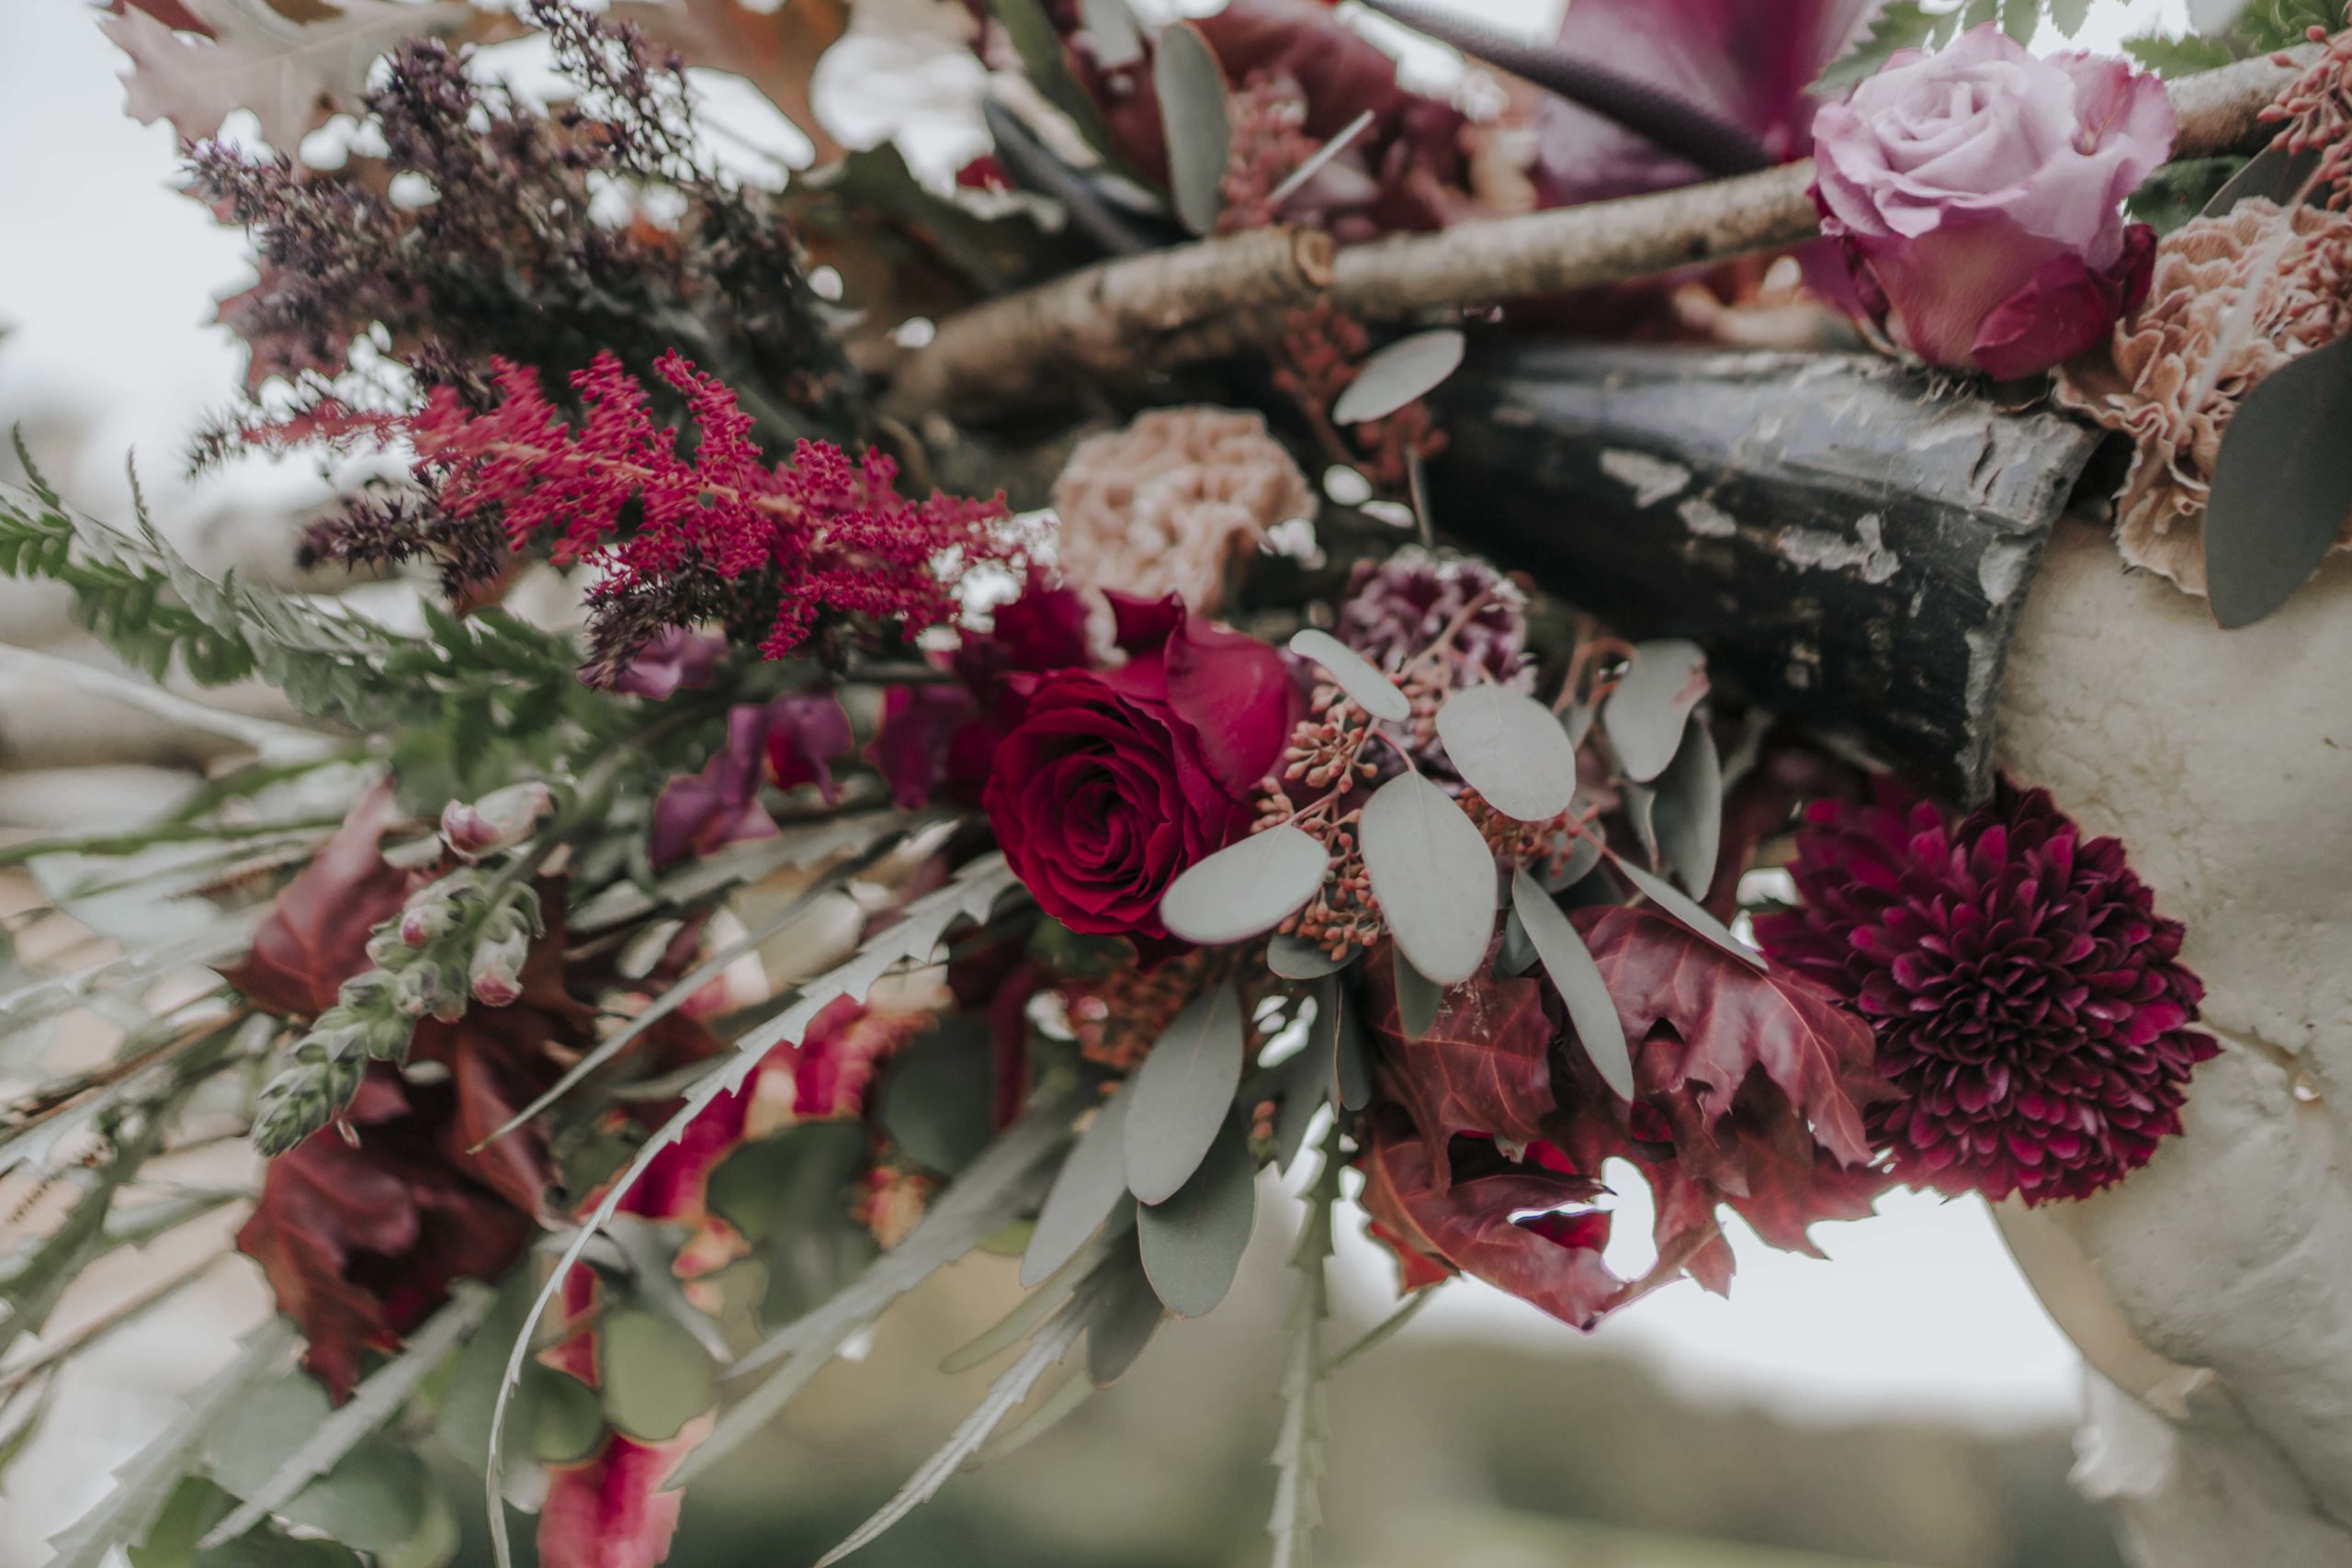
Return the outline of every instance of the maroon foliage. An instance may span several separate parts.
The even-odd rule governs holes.
[[[378,850],[383,833],[400,816],[389,778],[364,794],[333,838],[280,892],[242,963],[222,972],[224,979],[265,1010],[289,1017],[312,1018],[334,1005],[342,981],[369,967],[365,948],[372,931],[398,910],[409,888],[407,875],[386,863]]]

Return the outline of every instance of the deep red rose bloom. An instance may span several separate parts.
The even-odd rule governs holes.
[[[1046,912],[1080,933],[1165,937],[1157,907],[1170,882],[1188,865],[1238,838],[1248,829],[1250,794],[1272,768],[1305,705],[1279,654],[1267,645],[1187,616],[1179,602],[1122,602],[1114,596],[1127,662],[1115,670],[1065,671],[1045,677],[1028,695],[1022,718],[999,747],[984,800],[993,829],[1012,868]]]
[[[1756,932],[1773,959],[1832,987],[1875,1027],[1880,1069],[1905,1097],[1871,1109],[1873,1139],[1892,1149],[1901,1179],[1950,1193],[2019,1194],[2027,1203],[2091,1194],[2146,1162],[2162,1136],[2179,1131],[2184,1088],[2194,1065],[2219,1052],[2211,1039],[2190,1029],[2203,988],[2178,959],[2183,927],[2159,917],[2115,838],[2086,840],[2042,790],[2021,793],[2004,784],[1992,803],[1951,829],[1936,807],[1883,785],[1872,806],[1817,802],[1792,867],[1804,908],[1755,920]]]

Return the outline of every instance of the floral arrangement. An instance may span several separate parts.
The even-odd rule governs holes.
[[[54,1546],[65,1568],[124,1545],[193,1562],[300,1531],[384,1562],[446,1561],[424,1444],[479,1472],[502,1564],[511,1505],[531,1514],[549,1568],[639,1568],[662,1560],[688,1490],[897,1300],[978,1247],[1015,1255],[1027,1299],[966,1359],[1013,1353],[978,1410],[829,1562],[868,1542],[950,1477],[1116,1383],[1164,1323],[1217,1308],[1259,1224],[1298,1231],[1271,1530],[1276,1563],[1306,1562],[1335,1440],[1321,1418],[1324,1381],[1461,1275],[1586,1331],[1677,1280],[1731,1290],[1724,1213],[1796,1252],[1897,1183],[2035,1204],[2087,1199],[2161,1154],[2215,1044],[2163,895],[2039,790],[1936,800],[1770,712],[1689,637],[1623,635],[1624,607],[1453,540],[1442,474],[1466,329],[1684,337],[1781,328],[2056,403],[2126,438],[2121,547],[2240,622],[2276,607],[2352,525],[2300,432],[2344,390],[2346,42],[2324,29],[2280,70],[2276,148],[2197,142],[2155,70],[2022,48],[2039,7],[1579,0],[1556,47],[1487,38],[1396,6],[1500,73],[1478,106],[1422,95],[1319,0],[1247,0],[1152,35],[1118,5],[997,0],[933,43],[1020,83],[988,109],[993,147],[934,186],[891,148],[842,152],[808,109],[809,75],[847,7],[345,2],[286,17],[222,0],[118,0],[101,22],[128,52],[130,108],[187,138],[189,191],[253,237],[259,278],[220,310],[252,355],[241,402],[197,441],[198,463],[313,453],[342,496],[286,548],[311,566],[413,581],[415,629],[198,569],[155,530],[90,518],[39,478],[0,491],[0,569],[55,582],[130,665],[207,687],[258,679],[286,716],[154,822],[0,849],[45,895],[14,929],[71,928],[109,946],[86,966],[0,965],[10,1062],[39,1063],[58,1019],[103,1020],[108,1046],[0,1110],[0,1170],[63,1215],[5,1265],[0,1349],[42,1325],[96,1258],[231,1204],[279,1311]],[[1681,199],[1775,179],[1798,207],[1758,264],[1661,247],[1595,286],[1380,311],[1329,268],[1355,254]],[[918,389],[1022,321],[1112,389],[1036,462]],[[821,163],[765,184],[717,163],[694,107],[697,70],[738,70],[808,132]],[[1349,1211],[1396,1257],[1398,1312],[1353,1348],[1334,1343],[1324,1264]],[[2302,21],[2274,6],[2221,36],[2143,49],[2173,74],[2297,44]],[[1656,1195],[1652,1261],[1627,1278],[1607,1261],[1611,1159]],[[499,84],[487,52],[526,31],[545,39],[571,95],[539,103]],[[174,1166],[224,1135],[257,1151],[247,1183],[177,1197]],[[308,1418],[254,1437],[235,1417],[300,1356]],[[5,1421],[110,1319],[0,1371]],[[1331,293],[1250,295],[1217,260],[1279,254]],[[1102,315],[1121,339],[1214,340],[1152,367],[1087,359]],[[1157,315],[1166,277],[1221,292],[1223,316]],[[384,1472],[364,1516],[318,1500],[364,1465]],[[2256,525],[2240,499],[2255,462],[2292,502]],[[556,583],[574,616],[524,615],[528,583]],[[217,139],[236,107],[255,112],[267,147]],[[361,131],[308,162],[330,116]]]

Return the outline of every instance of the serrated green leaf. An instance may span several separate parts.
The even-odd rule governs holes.
[[[980,1450],[1000,1422],[1026,1398],[1045,1371],[1068,1353],[1084,1331],[1088,1309],[1095,1292],[1083,1292],[1034,1339],[1024,1353],[996,1379],[979,1404],[960,1423],[946,1443],[925,1462],[889,1502],[820,1561],[816,1568],[828,1568],[872,1541],[938,1491],[954,1472]]]
[[[1306,1217],[1290,1259],[1299,1282],[1289,1317],[1291,1342],[1280,1386],[1283,1415],[1271,1461],[1277,1472],[1277,1489],[1266,1529],[1273,1542],[1273,1568],[1310,1568],[1314,1530],[1321,1522],[1320,1485],[1326,1471],[1324,1448],[1330,1432],[1326,1393],[1329,1367],[1321,1340],[1330,1310],[1326,1264],[1333,1253],[1333,1211],[1339,1197],[1339,1176],[1342,1164],[1336,1127],[1325,1144],[1322,1170],[1308,1195]]]
[[[785,1360],[784,1368],[724,1411],[713,1432],[664,1483],[665,1490],[684,1486],[772,1420],[849,1339],[892,1303],[1018,1216],[1033,1199],[1047,1161],[1066,1138],[1071,1122],[1088,1096],[1076,1090],[1044,1100],[1001,1134],[934,1202],[913,1232],[874,1262],[857,1281],[797,1322],[770,1337],[728,1369],[731,1378]]]
[[[204,1535],[198,1549],[207,1551],[235,1539],[288,1504],[313,1481],[327,1474],[364,1438],[401,1413],[427,1373],[489,1317],[497,1299],[495,1292],[472,1280],[454,1282],[448,1302],[409,1337],[401,1353],[365,1380],[344,1404],[335,1408],[259,1483],[238,1488],[244,1501]],[[401,1532],[401,1542],[413,1533],[413,1529]]]
[[[193,1468],[223,1419],[281,1370],[298,1340],[288,1321],[274,1317],[246,1339],[231,1363],[197,1391],[183,1412],[113,1472],[114,1484],[106,1497],[51,1540],[50,1568],[101,1568],[109,1551],[122,1542],[143,1540],[180,1482]]]

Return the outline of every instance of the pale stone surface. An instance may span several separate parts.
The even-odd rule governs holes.
[[[2017,636],[1999,710],[1999,763],[2019,783],[2046,784],[2087,830],[2121,836],[2162,912],[2188,924],[2184,956],[2207,983],[2206,1021],[2225,1049],[2196,1072],[2182,1134],[2127,1182],[2090,1201],[2042,1210],[2072,1237],[2132,1328],[2165,1359],[2214,1372],[2176,1423],[2109,1387],[2094,1399],[2085,1473],[2119,1502],[2136,1551],[2154,1568],[2213,1562],[2198,1542],[2231,1540],[2233,1562],[2296,1568],[2352,1562],[2352,1171],[2346,1163],[2352,1101],[2352,560],[2335,559],[2277,616],[2233,634],[2215,628],[2203,604],[2145,574],[2128,574],[2100,530],[2068,525],[2054,538]],[[2098,1463],[2130,1450],[2137,1463]]]

